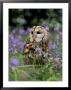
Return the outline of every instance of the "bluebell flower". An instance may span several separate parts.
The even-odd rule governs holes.
[[[25,33],[23,26],[20,30],[20,34],[22,35],[26,34]]]
[[[12,51],[13,53],[13,48],[11,47],[10,49],[10,46],[8,50],[10,54]]]
[[[49,30],[49,27],[47,25],[43,27],[46,28],[44,29]]]
[[[52,46],[53,51],[55,48],[56,50],[56,46],[55,42]]]
[[[13,42],[14,44],[18,44],[19,43],[19,39],[18,38],[14,38]]]
[[[59,35],[62,36],[62,32],[59,32]]]
[[[11,46],[16,47],[17,44],[14,44]]]
[[[56,41],[55,39],[57,46],[59,43],[60,38],[59,34],[56,36]]]
[[[19,49],[24,49],[24,47],[26,43],[25,42],[21,42],[20,44],[19,42]]]
[[[48,46],[48,47],[51,51],[53,43],[52,41],[51,41],[49,41]]]
[[[38,24],[42,26],[47,30],[49,30],[48,24],[47,26],[45,23],[43,23]]]
[[[52,54],[49,54],[49,59],[52,60],[53,60],[53,58]]]
[[[15,66],[19,65],[19,62],[16,58],[12,58],[10,63],[12,63],[10,64]]]
[[[60,52],[56,52],[56,58],[60,58]]]
[[[54,60],[53,59],[52,55],[51,57],[49,57],[50,60]]]
[[[58,27],[54,27],[54,31],[57,32],[59,31]]]
[[[30,28],[28,26],[27,31],[27,32],[31,32]]]
[[[13,34],[10,34],[9,36],[9,40],[14,40],[14,38]]]

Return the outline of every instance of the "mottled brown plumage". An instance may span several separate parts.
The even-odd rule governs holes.
[[[43,64],[44,62],[44,58],[47,58],[48,56],[48,29],[47,31],[44,27],[40,26],[34,26],[31,28],[31,32],[29,34],[29,40],[28,44],[27,41],[23,52],[23,53],[25,56],[25,60],[29,59],[27,60],[31,61],[29,60],[33,57],[36,59],[37,58],[39,62],[39,63]],[[36,53],[36,48],[40,48],[40,52],[38,53]],[[31,58],[30,58],[30,57],[31,57]],[[27,59],[26,59],[26,58],[27,58]]]

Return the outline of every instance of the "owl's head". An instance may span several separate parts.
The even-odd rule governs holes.
[[[33,41],[37,42],[41,42],[43,40],[47,40],[48,38],[48,32],[44,27],[40,26],[34,26],[31,28],[30,37],[30,42],[34,42]]]

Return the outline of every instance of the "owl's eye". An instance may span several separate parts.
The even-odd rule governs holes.
[[[33,34],[33,31],[31,31],[31,34]]]
[[[37,34],[41,34],[42,33],[38,31]]]

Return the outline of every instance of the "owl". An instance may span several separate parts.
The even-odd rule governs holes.
[[[48,29],[47,31],[44,27],[40,26],[33,26],[31,29],[31,33],[30,31],[28,38],[29,36],[29,40],[27,40],[24,50],[24,54],[26,57],[29,63],[33,56],[35,59],[37,58],[38,59],[34,61],[36,61],[41,64],[44,64],[46,59],[48,56]],[[33,62],[33,61],[32,60],[32,62]]]

